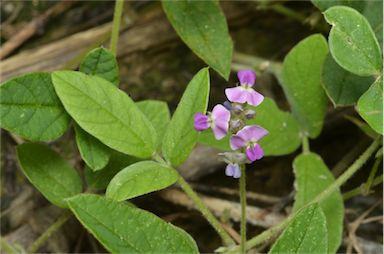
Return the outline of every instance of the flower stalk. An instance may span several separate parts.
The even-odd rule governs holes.
[[[113,23],[112,31],[111,36],[110,48],[112,53],[116,56],[118,42],[120,30],[120,26],[123,8],[124,0],[116,0],[114,12]]]
[[[246,242],[246,225],[247,227],[246,212],[247,203],[246,196],[246,179],[245,166],[244,164],[240,166],[241,172],[241,174],[239,184],[240,193],[241,213],[241,220],[240,231],[241,237],[240,248],[240,252],[245,254],[246,250],[245,246]]]

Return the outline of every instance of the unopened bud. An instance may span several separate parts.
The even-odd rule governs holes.
[[[232,109],[232,105],[229,101],[225,101],[223,104],[223,105],[226,109],[230,111]]]
[[[241,104],[233,103],[232,106],[232,112],[234,112],[236,114],[241,114],[243,111],[244,110],[242,105]]]
[[[241,126],[241,121],[238,119],[230,121],[230,127],[232,130],[236,130],[240,128]]]
[[[247,119],[251,119],[255,117],[256,113],[255,111],[249,109],[245,111],[244,114],[245,118]]]

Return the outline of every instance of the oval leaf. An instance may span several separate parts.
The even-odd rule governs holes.
[[[0,126],[5,129],[18,135],[26,139],[34,141],[48,141],[56,139],[62,135],[69,128],[70,118],[64,109],[54,90],[51,80],[51,75],[48,73],[32,73],[17,77],[5,82],[0,85],[0,113],[1,117]]]
[[[313,204],[297,214],[297,215],[284,231],[274,244],[269,252],[270,254],[279,253],[301,254],[302,253],[333,253],[328,251],[327,245],[327,230],[325,217],[321,209],[317,204]]]
[[[357,110],[362,118],[377,132],[380,134],[383,134],[383,78],[379,77],[371,86],[360,98],[357,105]]]
[[[62,158],[55,152],[45,145],[30,143],[24,143],[24,144],[17,146],[17,154],[20,165],[24,173],[31,183],[52,203],[62,208],[66,208],[67,204],[64,200],[77,194],[82,191],[82,185],[81,180],[77,172]]]
[[[103,48],[95,48],[88,53],[85,57],[79,68],[80,71],[89,75],[95,75],[107,80],[112,83],[117,87],[119,83],[119,71],[117,62],[115,57],[113,53],[107,49]]]
[[[90,194],[82,194],[68,200],[69,207],[78,219],[103,245],[107,250],[113,253],[199,253],[195,242],[186,232],[162,220],[151,213],[116,201],[99,196]]]
[[[205,113],[208,105],[209,89],[210,88],[208,68],[204,68],[197,73],[188,85],[168,126],[165,134],[163,140],[162,150],[165,157],[175,167],[179,165],[187,159],[197,141],[198,135],[197,131],[194,130],[194,114],[198,112]]]
[[[347,71],[341,67],[335,62],[329,53],[324,63],[322,74],[322,84],[328,96],[334,105],[335,106],[346,106],[350,105],[355,104],[362,94],[369,88],[372,83],[374,79],[371,77],[364,77],[358,76],[352,73]]]
[[[103,79],[96,76],[89,76],[80,72],[68,71],[53,72],[52,76],[55,89],[64,106],[67,111],[82,128],[105,144],[118,151],[141,158],[149,158],[155,150],[155,145],[157,137],[153,126],[137,107],[130,97],[125,93],[117,88],[111,83]]]
[[[299,122],[304,133],[313,138],[317,137],[320,133],[322,128],[327,104],[326,95],[321,85],[321,71],[326,56],[328,52],[326,40],[322,35],[317,34],[308,37],[297,44],[288,54],[284,60],[282,77],[282,81],[283,88],[288,100],[291,105],[294,115]]]
[[[370,25],[364,16],[354,9],[349,7],[341,6],[336,6],[330,8],[323,13],[328,23],[332,25],[329,37],[329,45],[331,54],[338,64],[347,70],[358,75],[363,76],[377,75],[381,72],[382,66],[382,61],[380,47],[378,42]]]
[[[194,53],[207,63],[211,67],[227,80],[229,76],[232,57],[233,45],[229,33],[225,17],[220,8],[218,1],[208,0],[210,1],[190,1],[186,0],[174,1],[163,0],[162,5],[168,19],[180,37]]]
[[[296,180],[295,184],[296,190],[295,201],[293,210],[295,211],[301,208],[310,202],[319,194],[335,181],[334,177],[319,156],[313,153],[299,155],[294,161],[293,166]],[[343,199],[339,189],[333,193],[326,199],[319,204],[325,215],[328,234],[328,253],[336,253],[337,250],[341,243],[342,238],[343,222],[344,210]]]

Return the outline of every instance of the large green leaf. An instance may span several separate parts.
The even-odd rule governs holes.
[[[162,220],[151,213],[116,201],[92,194],[82,194],[69,199],[68,202],[70,208],[77,218],[103,245],[107,250],[113,253],[199,253],[195,242],[186,232]]]
[[[120,201],[126,200],[132,198],[165,188],[176,182],[178,178],[178,173],[174,169],[154,161],[141,161],[125,168],[115,175],[107,187],[106,196],[115,200]]]
[[[299,122],[304,133],[313,138],[317,137],[320,133],[322,128],[327,104],[326,95],[321,85],[321,75],[322,67],[328,51],[326,40],[322,35],[317,34],[308,37],[297,44],[288,54],[284,60],[282,75],[282,83],[284,91],[292,108],[294,115]]]
[[[281,236],[277,240],[269,252],[271,254],[279,253],[300,254],[320,254],[329,253],[328,249],[327,236],[326,220],[321,208],[317,204],[313,204],[301,211],[299,213],[283,232]]]
[[[156,132],[152,125],[127,94],[117,88],[111,83],[97,76],[89,76],[80,72],[68,71],[57,71],[52,74],[52,77],[55,89],[65,108],[68,112],[80,126],[84,130],[97,138],[103,143],[116,150],[134,156],[144,158],[150,157],[155,150],[155,146],[157,137]]]
[[[117,87],[119,83],[119,71],[117,62],[115,57],[113,53],[107,49],[103,48],[95,48],[88,53],[85,57],[79,68],[81,72],[91,75],[95,75],[105,79],[113,83]]]
[[[265,98],[263,102],[257,108],[253,108],[256,112],[256,118],[248,121],[247,124],[256,124],[262,126],[269,131],[269,134],[263,138],[260,142],[266,156],[275,155],[283,155],[291,153],[299,147],[301,143],[300,134],[300,130],[297,122],[289,112],[284,112],[277,107],[273,100],[269,98]],[[231,150],[229,144],[229,136],[221,140],[216,140],[211,131],[204,131],[199,137],[199,142],[223,150]]]
[[[51,75],[48,73],[32,73],[17,77],[5,82],[0,85],[0,126],[5,129],[29,140],[38,141],[48,141],[53,140],[59,137],[66,131],[69,126],[70,118],[64,109],[55,93],[51,80]]]
[[[168,19],[180,37],[194,53],[207,63],[211,67],[227,80],[229,76],[232,57],[233,45],[229,34],[225,17],[220,8],[218,1],[211,0],[205,1],[191,1],[187,0],[173,1],[163,0],[162,5]]]
[[[165,134],[163,140],[162,150],[165,157],[174,166],[178,166],[187,159],[197,141],[198,134],[194,129],[194,114],[198,112],[205,113],[207,108],[210,84],[208,68],[204,68],[197,73],[188,85],[168,126]]]
[[[296,178],[295,186],[296,190],[295,201],[293,210],[296,211],[310,202],[319,194],[335,181],[334,177],[322,160],[321,157],[313,153],[301,154],[294,160],[293,166]],[[340,245],[342,240],[343,220],[344,211],[343,200],[340,190],[337,190],[326,199],[319,204],[325,215],[328,234],[328,253],[335,253]]]
[[[336,6],[330,8],[323,13],[328,23],[332,25],[329,37],[329,43],[330,51],[333,57],[338,64],[345,69],[360,76],[378,75],[381,71],[382,67],[382,61],[380,48],[379,44],[369,23],[365,17],[353,8],[342,6]]]
[[[347,71],[341,67],[335,62],[329,53],[324,63],[322,75],[322,84],[328,96],[334,105],[335,106],[345,106],[355,104],[362,94],[369,88],[372,83],[374,79],[371,77],[364,77],[358,76],[352,73]]]
[[[357,110],[362,118],[378,133],[383,134],[383,79],[381,75],[372,85],[360,98],[357,105]]]
[[[127,155],[123,154],[119,152],[112,150],[110,159],[107,165],[102,169],[97,171],[93,171],[93,170],[86,166],[85,169],[85,177],[88,187],[97,190],[102,190],[106,189],[109,183],[116,174],[123,169],[132,164],[137,162],[140,159]]]
[[[161,101],[151,100],[146,100],[135,103],[138,107],[144,114],[156,129],[157,135],[159,137],[158,142],[158,147],[162,148],[161,147],[161,139],[164,135],[166,131],[167,126],[170,120],[170,114],[169,109],[167,103]]]
[[[32,184],[52,203],[60,207],[66,208],[67,206],[65,199],[74,196],[82,191],[82,185],[81,180],[77,172],[62,158],[55,152],[45,145],[30,143],[24,143],[24,144],[17,146],[17,154],[20,165],[24,173]]]

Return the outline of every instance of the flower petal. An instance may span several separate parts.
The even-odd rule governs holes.
[[[225,122],[229,122],[230,118],[230,111],[228,110],[223,106],[219,104],[215,106],[212,111],[212,118],[214,123],[217,121]]]
[[[241,176],[241,172],[238,164],[234,164],[230,163],[232,164],[228,164],[226,168],[225,173],[228,176],[233,176],[235,178],[239,178]]]
[[[229,125],[229,123],[227,122],[217,122],[212,126],[212,130],[214,135],[217,140],[219,140],[226,136],[228,131]]]
[[[256,142],[269,133],[268,132],[268,131],[261,127],[256,125],[252,125],[250,126],[245,126],[244,128],[237,132],[236,136],[238,136],[246,143],[250,141],[252,142]]]
[[[251,86],[255,83],[256,77],[256,75],[254,71],[250,70],[242,70],[238,72],[237,75],[240,82],[240,84],[246,84]]]
[[[234,102],[240,103],[244,103],[247,101],[248,95],[246,90],[241,86],[237,86],[237,87],[225,89],[225,93],[229,101]]]
[[[234,170],[233,178],[240,178],[241,174],[240,168],[237,166]]]
[[[241,138],[241,137],[237,135],[233,135],[230,140],[230,145],[232,150],[237,150],[245,146],[246,145],[246,141]]]
[[[256,160],[260,160],[264,155],[264,151],[263,150],[259,144],[258,144],[250,146],[246,149],[246,153],[248,160],[252,161],[252,162]]]
[[[247,103],[253,106],[258,106],[264,100],[264,96],[257,92],[251,88],[246,91],[247,93]]]
[[[194,115],[194,127],[196,131],[202,131],[207,129],[208,127],[209,129],[209,120],[208,116],[205,115],[199,112]]]

